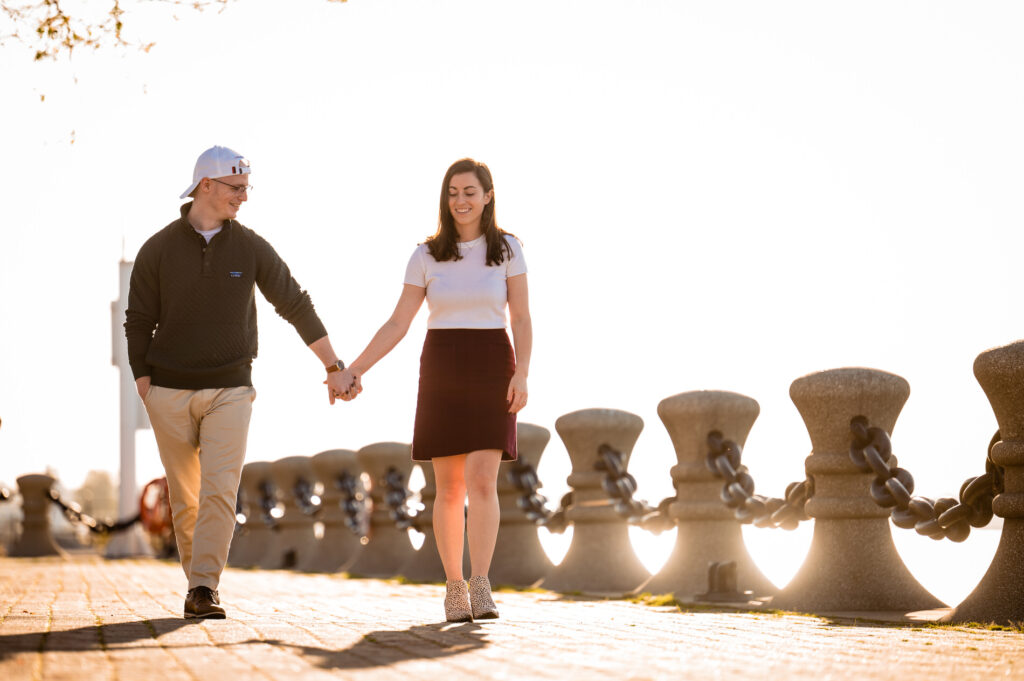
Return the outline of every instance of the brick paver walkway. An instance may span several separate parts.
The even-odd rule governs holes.
[[[655,607],[627,601],[569,598],[548,592],[502,592],[495,595],[502,618],[484,623],[452,624],[443,623],[443,587],[280,571],[227,570],[219,590],[230,619],[189,623],[181,618],[184,578],[176,564],[145,560],[107,561],[94,557],[77,557],[70,560],[0,558],[0,678],[6,681],[71,679],[135,681],[145,679],[235,681],[329,679],[445,679],[718,679],[722,678],[831,679],[1024,679],[1024,633],[857,622],[806,616]]]

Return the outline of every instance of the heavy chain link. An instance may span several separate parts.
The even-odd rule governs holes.
[[[507,473],[507,480],[521,493],[517,500],[517,505],[534,524],[545,527],[551,532],[560,534],[564,532],[568,524],[566,512],[574,503],[574,494],[572,490],[563,496],[557,509],[551,510],[547,508],[548,499],[536,491],[541,487],[537,472],[532,464],[520,460],[512,463]]]
[[[599,459],[595,466],[596,470],[607,472],[602,484],[606,493],[613,502],[616,512],[630,523],[657,534],[673,528],[675,524],[669,514],[669,505],[675,501],[675,496],[664,499],[656,508],[651,506],[645,501],[632,498],[638,488],[636,480],[626,469],[625,455],[607,444],[603,444],[598,449]]]
[[[82,512],[81,508],[77,503],[65,501],[56,489],[52,488],[47,493],[48,498],[61,509],[68,520],[84,525],[90,532],[101,535],[106,535],[124,530],[139,522],[140,518],[138,514],[132,518],[114,523],[100,521]]]
[[[404,476],[398,469],[392,466],[388,469],[383,478],[386,489],[384,496],[385,502],[390,509],[391,518],[399,530],[404,530],[409,528],[420,529],[416,521],[416,514],[411,513],[406,503],[407,499],[412,495],[406,486]]]
[[[261,519],[265,525],[271,528],[275,528],[279,520],[284,516],[285,512],[284,506],[277,497],[276,490],[272,482],[265,480],[259,484],[260,500],[260,511]]]
[[[914,482],[912,475],[892,461],[892,448],[889,434],[881,428],[871,427],[866,417],[857,416],[850,423],[852,438],[850,452],[850,459],[861,472],[875,474],[870,489],[871,497],[880,507],[892,509],[891,516],[894,524],[905,529],[915,529],[919,534],[938,540],[945,538],[961,543],[969,536],[971,527],[985,527],[993,517],[992,504],[994,497],[1003,491],[1003,470],[992,462],[991,449],[1001,438],[998,430],[990,442],[985,475],[967,479],[961,487],[959,500],[947,497],[936,500],[920,496],[913,496]]]
[[[297,506],[304,515],[311,516],[316,516],[322,511],[322,500],[316,489],[317,485],[308,481],[304,478],[297,479],[293,488],[293,493]]]
[[[366,533],[364,520],[365,516],[365,495],[359,490],[358,479],[348,472],[344,472],[335,479],[334,485],[342,494],[339,505],[344,514],[345,524],[350,530],[358,536],[362,536]]]
[[[707,468],[717,477],[725,481],[720,497],[725,505],[734,510],[734,517],[741,523],[764,527],[794,530],[801,521],[809,519],[805,511],[806,502],[813,496],[814,490],[813,478],[809,475],[804,481],[791,483],[787,487],[784,499],[768,497],[754,493],[755,484],[746,466],[741,464],[742,448],[732,440],[726,440],[719,431],[711,431],[707,437],[708,451],[705,461]]]

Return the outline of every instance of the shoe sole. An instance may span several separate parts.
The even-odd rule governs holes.
[[[474,615],[474,619],[480,619],[478,620],[489,619],[498,619],[500,615],[496,612],[489,612],[481,614],[477,615]]]
[[[226,614],[222,613],[212,612],[214,613],[202,614],[192,614],[188,613],[184,614],[184,619],[226,619]]]

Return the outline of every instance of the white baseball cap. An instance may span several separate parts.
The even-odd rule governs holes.
[[[178,197],[183,199],[193,192],[203,178],[218,178],[233,175],[249,174],[251,171],[249,162],[242,155],[231,149],[220,146],[213,146],[202,153],[198,158],[195,165],[192,184]]]

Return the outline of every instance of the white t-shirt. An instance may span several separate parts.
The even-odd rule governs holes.
[[[193,227],[194,230],[203,237],[208,245],[213,237],[222,230],[223,226],[219,226],[211,230],[205,231],[197,229]]]
[[[437,262],[430,253],[425,243],[418,246],[410,258],[405,275],[405,283],[425,288],[429,312],[427,329],[450,329],[454,328],[487,329],[506,328],[507,278],[527,273],[527,268],[520,243],[516,238],[506,235],[506,239],[512,250],[512,258],[506,257],[497,267],[486,265],[486,237],[482,235],[474,241],[458,243],[462,260]]]

